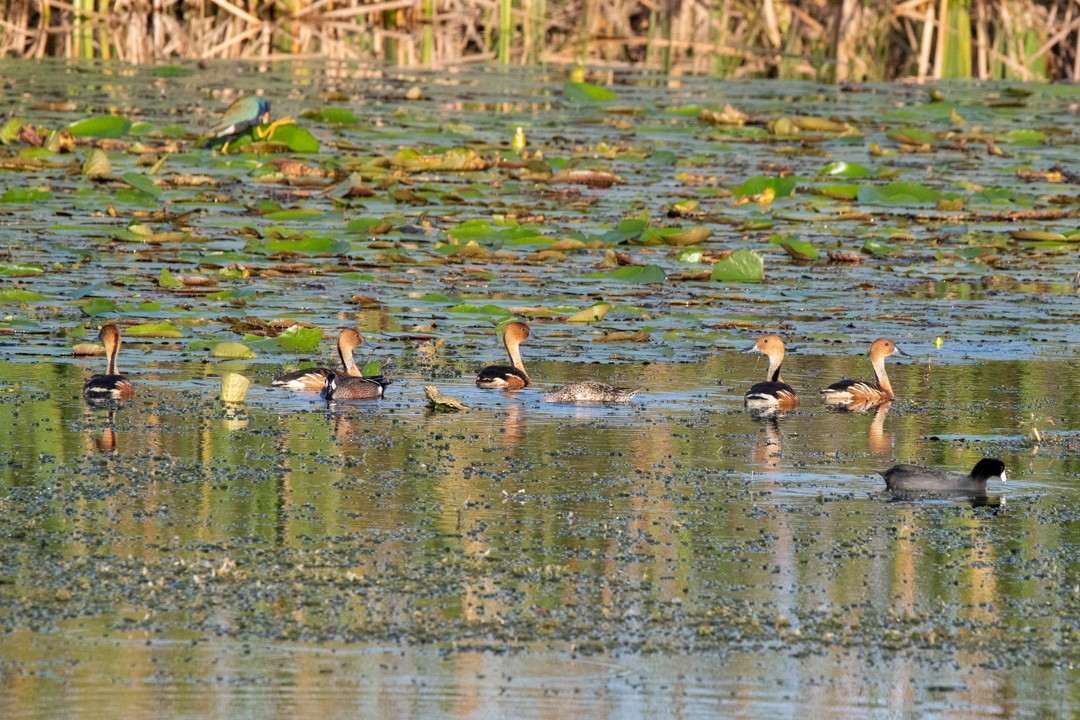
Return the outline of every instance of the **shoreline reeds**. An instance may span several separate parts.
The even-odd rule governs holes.
[[[271,59],[294,56],[384,62],[400,66],[435,67],[466,62],[587,64],[602,67],[637,66],[674,74],[700,74],[731,78],[787,78],[837,82],[871,80],[963,78],[1035,80],[1080,79],[1080,4],[1069,0],[724,0],[5,0],[0,6],[0,52],[4,57],[106,59],[136,64],[169,62],[178,59]]]

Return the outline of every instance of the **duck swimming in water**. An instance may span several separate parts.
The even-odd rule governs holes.
[[[309,368],[295,371],[278,376],[272,381],[271,385],[297,391],[321,391],[326,383],[327,376],[332,372],[336,372],[349,376],[358,377],[362,374],[355,362],[353,356],[354,350],[362,344],[363,340],[361,335],[353,329],[348,328],[340,331],[338,335],[337,346],[338,352],[341,362],[341,367],[336,371],[326,368]]]
[[[377,400],[383,397],[385,388],[392,382],[383,376],[372,376],[360,377],[345,375],[341,375],[331,370],[326,378],[325,384],[320,393],[321,397],[328,402],[336,400]]]
[[[785,354],[784,342],[777,334],[760,336],[753,345],[741,351],[743,353],[752,353],[757,352],[765,354],[769,359],[768,379],[764,382],[754,383],[744,396],[744,403],[747,408],[758,409],[773,409],[781,411],[791,410],[799,406],[799,398],[795,390],[781,379],[780,370]]]
[[[831,405],[843,405],[854,404],[864,407],[894,399],[895,395],[885,368],[885,358],[894,355],[909,357],[892,340],[881,338],[873,342],[869,351],[870,360],[876,376],[876,382],[841,380],[821,390],[824,402]]]
[[[480,370],[476,379],[476,385],[481,388],[491,389],[517,390],[527,387],[531,381],[525,370],[520,353],[520,346],[530,335],[529,327],[523,323],[515,321],[506,325],[503,332],[503,342],[510,359],[511,365],[495,365],[487,366]]]
[[[558,403],[581,404],[622,403],[631,401],[638,391],[634,389],[616,387],[609,384],[595,381],[580,381],[568,384],[557,391],[541,398],[542,402]]]
[[[112,399],[119,400],[128,400],[132,398],[134,393],[134,386],[128,378],[117,371],[117,357],[121,341],[118,328],[113,324],[107,324],[99,330],[99,339],[104,343],[107,360],[107,369],[105,374],[95,374],[83,384],[82,394],[85,400],[92,402]]]
[[[984,496],[989,478],[999,477],[1003,483],[1007,482],[1005,465],[1000,459],[984,458],[979,461],[968,475],[910,464],[900,464],[880,473],[885,480],[887,489],[894,492],[925,492],[966,493]]]

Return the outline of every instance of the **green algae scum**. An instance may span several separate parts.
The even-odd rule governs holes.
[[[425,73],[336,63],[150,68],[1,61],[0,206],[0,698],[4,718],[321,717],[1065,717],[1080,713],[1077,637],[1080,632],[1080,418],[1077,146],[1080,142],[1080,88],[1063,85],[976,84],[824,86],[790,82],[727,82],[619,71],[573,83],[564,68]],[[303,367],[336,367],[334,340],[343,327],[360,331],[359,368],[391,378],[384,400],[325,403],[316,394],[270,388],[272,377]],[[902,461],[967,472],[981,456],[1002,458],[1010,474],[981,497],[891,497],[877,473]],[[911,357],[889,359],[894,402],[849,413],[826,408],[818,390],[842,378],[870,379],[866,348],[877,337],[891,338]],[[782,376],[803,398],[798,410],[771,416],[747,413],[742,394],[766,374],[767,360],[738,352],[762,334],[779,334],[788,346]],[[118,368],[136,387],[129,403],[86,405],[80,388],[106,361],[87,346],[108,322],[124,333]],[[514,393],[475,387],[477,370],[507,361],[499,332],[514,317],[531,328],[521,354],[532,384]],[[201,141],[237,96],[268,97],[273,121],[241,132],[224,152]],[[542,395],[578,379],[640,389],[632,403],[585,406],[541,403]],[[232,372],[252,380],[243,403],[220,402],[221,377]],[[425,384],[468,407],[456,413],[428,409]]]

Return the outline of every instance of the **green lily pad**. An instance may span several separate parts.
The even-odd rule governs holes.
[[[599,272],[587,273],[583,277],[631,283],[663,283],[666,279],[666,275],[663,269],[657,265],[646,265],[642,266],[624,266],[610,272]]]
[[[327,123],[341,125],[350,125],[358,123],[359,120],[355,114],[347,108],[335,107],[326,107],[313,111],[305,112],[304,117]]]
[[[737,197],[757,195],[771,188],[777,198],[791,196],[796,186],[798,180],[794,177],[785,177],[755,176],[744,181],[733,193]]]
[[[851,163],[844,161],[837,161],[828,164],[818,171],[819,175],[846,177],[863,177],[871,174],[870,170],[864,166],[855,163]]]
[[[764,260],[757,252],[746,248],[741,248],[714,264],[710,279],[725,282],[758,283],[763,281],[764,273]]]
[[[599,302],[590,307],[573,314],[566,318],[566,322],[579,323],[597,322],[603,319],[612,307],[611,303],[603,302]]]
[[[285,145],[289,150],[299,153],[317,153],[320,147],[318,142],[308,130],[293,124],[288,124],[277,127],[268,141]]]
[[[583,82],[565,82],[563,89],[563,94],[566,99],[575,102],[591,102],[616,100],[619,96],[615,93],[605,88],[591,83]]]
[[[52,200],[53,196],[52,192],[46,189],[40,188],[8,188],[0,197],[0,202],[23,203],[34,203]]]
[[[125,172],[120,177],[129,185],[136,190],[152,198],[158,198],[162,192],[161,188],[149,178],[142,174],[137,172]]]
[[[92,117],[70,124],[68,129],[74,137],[90,137],[114,139],[121,138],[128,134],[132,124],[130,120],[119,116],[108,115]]]
[[[229,341],[216,344],[210,350],[210,355],[213,357],[233,359],[258,359],[257,353],[242,343]]]
[[[184,337],[183,333],[176,327],[168,323],[150,323],[130,326],[124,329],[125,334],[129,336],[136,337],[171,338],[180,338]]]
[[[859,203],[921,204],[935,203],[943,197],[942,192],[914,182],[906,181],[898,181],[882,186],[866,185],[860,186],[857,197]]]
[[[46,296],[38,292],[19,288],[5,288],[0,290],[0,302],[7,303],[18,303],[35,301],[45,299]]]
[[[815,260],[820,258],[819,254],[813,246],[809,242],[799,239],[792,235],[772,235],[769,240],[772,243],[779,245],[791,256],[796,260],[805,261]]]
[[[163,267],[160,273],[158,283],[161,288],[177,288],[182,287],[182,283],[179,280],[175,279],[168,269]]]
[[[84,314],[88,316],[96,316],[111,313],[119,313],[120,309],[113,301],[102,298],[93,298],[82,305],[81,309]]]
[[[35,264],[5,263],[0,263],[0,276],[13,277],[22,277],[35,276],[43,274],[44,270],[42,266]]]
[[[276,337],[270,338],[252,335],[245,335],[241,341],[249,346],[268,352],[309,353],[317,348],[322,338],[322,331],[318,328],[305,328],[298,325],[293,325]]]

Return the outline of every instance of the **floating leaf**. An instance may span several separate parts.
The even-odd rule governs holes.
[[[4,263],[0,263],[0,276],[13,277],[20,277],[35,276],[43,274],[44,270],[40,265],[34,264]]]
[[[451,412],[466,411],[470,408],[457,399],[444,394],[436,387],[428,384],[424,389],[429,409],[439,412]]]
[[[333,124],[344,125],[356,124],[358,120],[357,116],[348,108],[334,107],[326,107],[315,111],[305,112],[304,117],[310,118],[319,121]]]
[[[865,185],[859,188],[857,198],[860,203],[920,204],[927,203],[937,203],[943,196],[942,192],[914,182],[906,181],[897,181],[883,186]]]
[[[664,271],[659,265],[645,265],[643,266],[625,266],[610,272],[598,272],[588,273],[583,277],[633,283],[663,283],[667,279]]]
[[[157,199],[161,194],[161,189],[154,181],[142,174],[137,172],[125,172],[120,177],[129,185],[136,190],[148,196]]]
[[[837,161],[828,164],[818,171],[819,175],[846,177],[863,177],[868,175],[872,172],[864,166],[855,163],[851,163],[844,161]]]
[[[221,398],[223,402],[241,402],[245,399],[247,391],[250,385],[250,380],[244,376],[236,373],[227,373],[223,375],[221,385]]]
[[[596,322],[602,320],[611,308],[612,304],[605,302],[599,302],[599,303],[578,312],[566,318],[567,322],[577,323]]]
[[[783,178],[764,176],[757,176],[746,179],[733,193],[736,197],[759,195],[769,188],[774,192],[776,197],[785,197],[790,196],[796,187],[797,181],[795,177],[787,177]]]
[[[14,141],[20,137],[20,131],[26,122],[19,118],[9,118],[0,130],[0,143],[8,144]]]
[[[294,208],[269,213],[264,216],[267,220],[278,222],[296,220],[311,220],[320,218],[324,215],[323,211],[315,209]]]
[[[664,229],[671,232],[662,232],[663,243],[674,246],[688,246],[701,244],[707,240],[711,235],[712,231],[708,228],[699,226],[684,230],[672,229]]]
[[[81,309],[84,314],[88,316],[96,316],[111,313],[119,313],[120,309],[113,301],[102,298],[94,298],[82,305]]]
[[[130,326],[125,329],[125,334],[129,336],[138,337],[173,338],[180,338],[184,337],[183,333],[174,326],[168,323],[150,323]]]
[[[267,140],[271,142],[285,145],[290,151],[301,153],[317,153],[320,147],[318,142],[309,131],[294,124],[287,124],[276,127],[272,134]]]
[[[594,84],[585,82],[565,82],[563,89],[564,98],[574,102],[583,102],[606,101],[618,99],[618,95],[610,90]]]
[[[215,345],[210,349],[210,355],[213,357],[235,359],[257,359],[258,355],[252,349],[240,342],[223,342]]]
[[[167,268],[163,267],[160,273],[158,283],[161,288],[175,288],[182,287],[183,283],[176,279]]]
[[[746,282],[755,283],[763,281],[764,273],[764,262],[762,257],[755,251],[743,248],[735,251],[730,255],[716,263],[713,267],[711,275],[712,280],[727,282]]]
[[[781,246],[790,255],[797,260],[804,261],[817,260],[820,256],[814,247],[809,242],[799,239],[792,235],[777,235],[770,236],[770,242]]]
[[[649,225],[647,221],[635,218],[621,220],[615,228],[604,233],[598,238],[605,243],[620,243],[640,237],[643,232]]]
[[[390,164],[412,172],[427,171],[473,171],[486,169],[491,166],[492,162],[479,156],[475,151],[465,148],[453,148],[441,154],[424,154],[414,149],[408,148],[403,148],[390,158]]]
[[[92,178],[104,178],[112,175],[112,165],[106,153],[102,150],[98,148],[92,148],[82,166],[82,174],[87,177]]]
[[[130,120],[122,117],[109,115],[93,117],[70,124],[67,128],[74,137],[90,137],[116,139],[124,137],[129,131],[132,124]]]
[[[46,296],[38,292],[19,288],[5,288],[0,290],[0,302],[9,303],[18,303],[43,300]]]
[[[242,342],[268,352],[308,353],[316,349],[322,338],[322,330],[318,328],[305,328],[298,325],[293,325],[276,337],[270,338],[252,335],[246,335],[242,338]]]
[[[834,199],[851,201],[856,199],[860,186],[855,184],[833,184],[825,186],[820,186],[813,188],[814,192],[820,195]]]
[[[1012,239],[1023,241],[1054,242],[1063,242],[1068,239],[1064,234],[1050,231],[1030,230],[1010,230],[1008,233]]]
[[[53,200],[53,195],[49,190],[41,188],[9,188],[0,197],[0,202],[23,203],[34,203]]]

